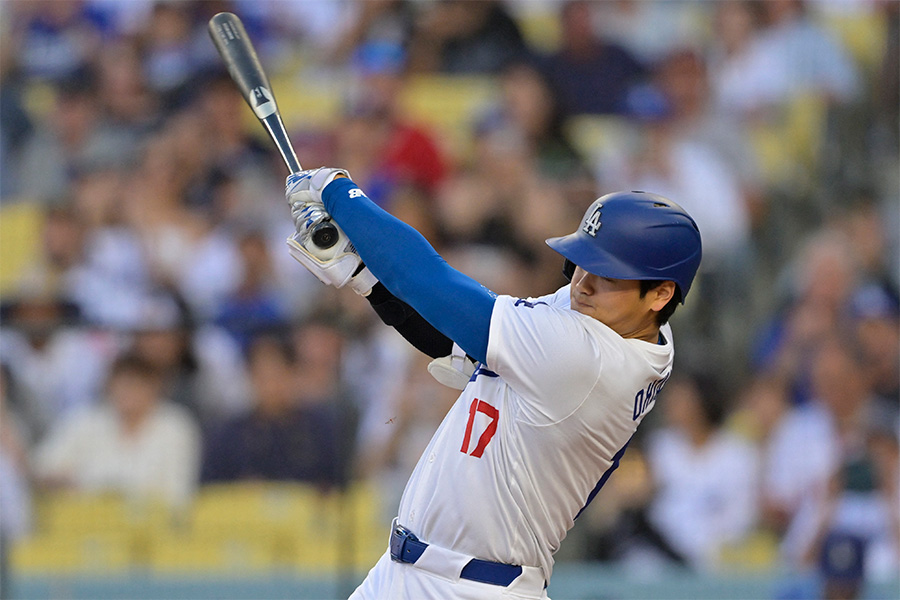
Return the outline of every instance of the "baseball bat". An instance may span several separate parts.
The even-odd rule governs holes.
[[[302,168],[291,144],[280,114],[271,86],[252,43],[239,17],[230,12],[221,12],[211,18],[208,25],[209,33],[216,48],[226,65],[229,73],[245,100],[263,125],[277,148],[290,172],[295,173],[300,172]],[[312,231],[312,241],[319,248],[327,249],[337,243],[338,235],[334,224],[329,221],[323,221]]]

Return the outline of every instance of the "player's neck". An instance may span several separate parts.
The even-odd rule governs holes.
[[[623,332],[619,332],[622,337],[626,339],[637,339],[655,344],[659,343],[660,337],[660,327],[656,322],[655,313],[650,316],[650,320],[642,323],[630,331]]]

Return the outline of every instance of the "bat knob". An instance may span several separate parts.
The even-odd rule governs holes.
[[[339,236],[338,232],[334,224],[329,221],[324,221],[314,227],[312,234],[312,241],[318,248],[325,249],[331,248],[338,242]]]

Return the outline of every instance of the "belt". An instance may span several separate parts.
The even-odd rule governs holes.
[[[463,567],[459,574],[460,578],[478,582],[502,586],[508,586],[523,573],[522,566],[505,564],[472,558]],[[390,554],[392,559],[398,562],[413,564],[417,562],[429,545],[421,541],[411,532],[405,528],[395,523],[392,529],[390,541]]]

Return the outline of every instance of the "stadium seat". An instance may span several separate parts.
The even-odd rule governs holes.
[[[54,532],[47,534],[41,534],[18,542],[11,547],[10,566],[13,571],[19,574],[32,575],[87,574],[94,573],[113,574],[128,570],[134,564],[134,547],[132,539],[125,531],[103,531],[74,535],[64,532]]]
[[[498,88],[495,80],[487,77],[469,76],[419,75],[409,79],[402,93],[400,100],[402,111],[411,121],[427,127],[443,146],[443,150],[456,159],[467,156],[471,150],[473,137],[472,127],[480,112],[484,111],[497,96]]]
[[[0,294],[5,295],[11,291],[16,284],[20,282],[24,269],[36,259],[40,248],[41,233],[44,217],[41,205],[22,199],[17,202],[4,203],[0,210]]]

